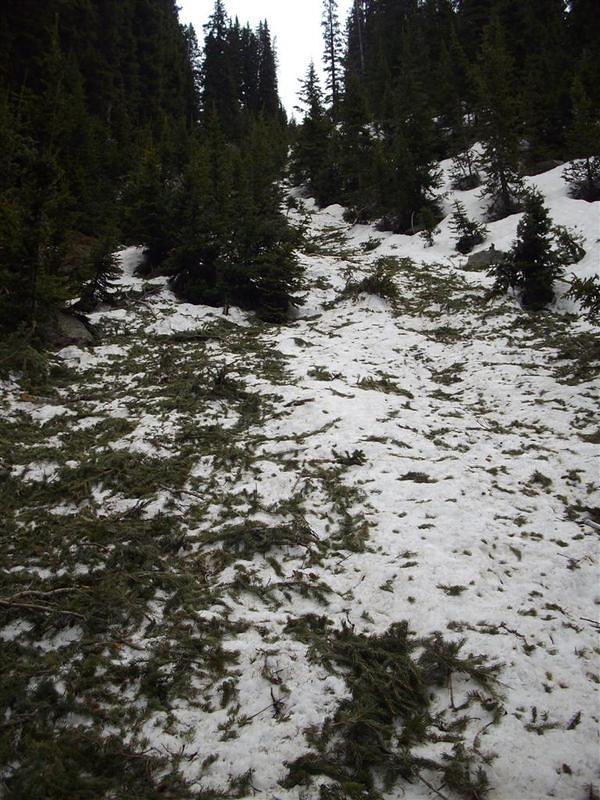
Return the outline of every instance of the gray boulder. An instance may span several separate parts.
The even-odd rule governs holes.
[[[91,346],[97,343],[97,336],[92,326],[84,315],[60,311],[54,315],[53,320],[44,326],[43,333],[45,339],[50,346],[60,348],[70,345],[85,346]]]
[[[489,268],[493,265],[498,263],[504,258],[505,254],[503,251],[497,250],[492,244],[489,249],[480,251],[470,255],[464,267],[465,270],[472,271],[481,271]]]
[[[564,162],[559,160],[553,159],[549,159],[547,160],[534,163],[527,171],[526,174],[529,176],[535,176],[546,172],[554,169],[564,164]]]

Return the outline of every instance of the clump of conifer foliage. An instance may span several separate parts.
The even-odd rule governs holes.
[[[487,230],[486,226],[473,220],[468,217],[465,207],[460,201],[456,200],[453,205],[454,209],[450,224],[451,229],[456,233],[456,250],[463,254],[467,254],[471,252],[474,247],[484,242],[487,234]]]
[[[600,321],[600,277],[596,275],[583,279],[573,276],[570,288],[567,296],[578,301],[583,309],[585,314],[589,321],[597,323]]]
[[[436,193],[440,180],[436,165],[442,158],[452,158],[454,188],[465,190],[481,186],[491,220],[522,210],[523,198],[522,175],[550,160],[578,160],[566,174],[574,196],[589,200],[598,199],[600,107],[600,20],[594,0],[416,0],[355,0],[348,18],[345,42],[340,32],[336,0],[324,0],[326,92],[320,87],[316,71],[311,67],[303,84],[304,120],[297,130],[293,171],[297,179],[306,182],[320,204],[339,202],[351,209],[348,218],[358,221],[381,220],[381,227],[407,233],[433,229],[421,221],[441,216]]]
[[[491,273],[496,279],[495,289],[500,292],[504,292],[509,288],[517,289],[520,293],[523,306],[533,310],[541,308],[554,300],[554,281],[563,277],[566,266],[577,262],[582,259],[585,253],[578,236],[562,226],[554,225],[540,193],[536,191],[528,191],[525,201],[525,213],[518,226],[517,237],[510,252],[492,269]]]
[[[278,97],[275,55],[267,22],[255,30],[230,21],[220,0],[206,26],[202,56],[193,28],[180,25],[175,0],[104,0],[100,4],[67,0],[29,0],[25,3],[8,3],[0,15],[0,327],[4,333],[22,329],[35,338],[54,310],[67,300],[80,295],[86,308],[101,298],[114,266],[111,255],[121,243],[144,244],[151,267],[165,264],[174,275],[174,286],[182,296],[213,303],[236,302],[276,318],[286,311],[302,280],[293,252],[294,236],[281,213],[278,181],[287,153],[286,119]]]
[[[379,636],[361,634],[344,625],[340,630],[333,630],[325,618],[308,615],[288,622],[287,630],[309,646],[311,657],[317,659],[346,681],[349,691],[332,716],[326,720],[320,732],[312,731],[310,739],[312,750],[289,764],[289,773],[284,783],[286,788],[310,783],[324,775],[330,780],[320,786],[320,798],[358,800],[366,797],[378,800],[401,784],[422,784],[431,790],[438,775],[443,779],[444,797],[461,797],[467,800],[484,800],[490,789],[486,773],[475,752],[468,749],[464,732],[468,720],[466,714],[452,721],[435,715],[432,707],[433,689],[447,685],[453,673],[466,675],[474,687],[462,709],[478,704],[490,713],[490,724],[499,720],[503,712],[496,690],[499,666],[482,656],[462,653],[464,641],[446,641],[438,634],[420,640],[410,631],[407,622],[395,623]],[[424,756],[424,745],[447,742],[447,751],[440,757]]]
[[[278,97],[275,58],[267,23],[260,24],[257,33],[231,22],[219,0],[205,28],[203,79],[201,90],[201,134],[195,139],[181,185],[175,188],[171,206],[175,221],[166,267],[174,276],[171,284],[180,296],[191,301],[256,308],[265,319],[279,320],[293,304],[301,303],[298,293],[302,286],[302,271],[293,252],[298,239],[282,212],[282,194],[278,184],[287,160],[287,120]]]

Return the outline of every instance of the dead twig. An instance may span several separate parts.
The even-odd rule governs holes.
[[[522,634],[516,630],[508,627],[505,623],[501,623],[498,627],[505,630],[509,633],[514,635],[521,639],[529,647],[529,643],[526,637]]]
[[[50,614],[60,614],[73,617],[82,620],[86,620],[85,616],[79,613],[65,609],[61,609],[54,606],[29,603],[16,602],[0,598],[0,607],[11,608],[15,608],[24,610],[39,611]]]
[[[448,674],[448,685],[450,698],[450,702],[452,710],[456,711],[457,710],[455,705],[453,688],[452,677],[452,671],[450,670]]]
[[[159,488],[172,494],[185,494],[198,499],[205,501],[206,497],[194,491],[183,488],[179,489],[161,484],[159,484]]]
[[[418,777],[425,786],[432,791],[439,797],[443,800],[449,800],[449,798],[437,789],[428,781],[421,775],[419,773]]]

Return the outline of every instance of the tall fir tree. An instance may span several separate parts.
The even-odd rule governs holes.
[[[160,150],[159,159],[172,174],[184,162],[188,131],[196,117],[196,100],[189,42],[180,25],[174,0],[104,0],[99,4],[25,0],[0,13],[0,35],[3,45],[0,55],[0,92],[5,98],[15,129],[13,145],[19,153],[17,169],[7,174],[6,197],[10,197],[12,240],[3,249],[7,278],[0,291],[12,309],[0,322],[12,328],[21,323],[35,330],[67,298],[81,293],[96,297],[111,269],[110,253],[119,239],[127,238],[131,215],[125,207],[141,145],[133,129],[149,129]],[[27,242],[19,242],[21,227],[28,229]]]
[[[595,108],[600,107],[600,82],[598,78],[598,72],[600,61],[600,17],[596,0],[570,0],[567,18],[569,50],[572,63],[576,65],[575,71],[579,76],[592,103]]]
[[[365,35],[366,17],[368,6],[368,0],[353,0],[353,4],[349,14],[346,26],[346,47],[343,61],[346,75],[350,73],[364,77],[366,64],[365,45]]]
[[[202,72],[203,89],[201,98],[203,117],[205,121],[213,114],[217,115],[228,135],[235,135],[238,130],[239,117],[238,86],[232,46],[232,27],[224,5],[223,0],[216,0],[213,12],[205,26],[204,57]]]
[[[519,0],[518,4],[510,0],[353,0],[347,19],[342,91],[334,128],[321,128],[322,150],[327,153],[330,169],[318,164],[318,154],[312,159],[321,176],[329,174],[327,181],[315,180],[315,172],[303,176],[310,183],[329,186],[326,202],[336,201],[351,206],[352,218],[386,217],[396,227],[405,226],[427,208],[435,215],[435,162],[451,156],[454,161],[452,179],[455,190],[475,189],[485,176],[484,194],[491,219],[518,211],[522,185],[521,174],[533,168],[538,170],[553,159],[566,159],[572,151],[573,121],[568,87],[576,71],[592,104],[598,92],[598,15],[594,13],[594,0]],[[306,149],[307,140],[299,131],[298,144]]]
[[[342,42],[337,0],[324,0],[322,24],[324,43],[324,68],[326,76],[326,102],[330,103],[333,118],[337,119],[339,109],[342,81]]]
[[[522,4],[519,22],[522,43],[521,64],[517,63],[518,74],[522,76],[522,102],[527,161],[534,166],[546,160],[559,158],[565,149],[565,133],[569,103],[569,78],[571,70],[564,0],[527,0]]]
[[[259,24],[257,35],[258,45],[258,110],[269,116],[276,116],[280,111],[280,105],[278,93],[277,68],[269,27],[266,20]]]
[[[351,72],[346,76],[344,94],[339,115],[339,125],[340,129],[338,155],[338,165],[341,183],[341,196],[346,204],[352,209],[356,220],[367,221],[375,215],[372,181],[372,169],[375,139],[365,91],[359,74]]]
[[[337,165],[331,159],[334,131],[334,125],[325,108],[323,93],[315,65],[310,63],[305,79],[301,82],[300,100],[304,109],[304,117],[297,133],[296,142],[292,164],[292,174],[298,182],[307,184],[317,200],[322,205],[328,205],[337,196],[338,188],[336,176]]]
[[[294,255],[295,235],[281,211],[282,197],[278,186],[287,157],[286,120],[278,97],[276,55],[267,21],[261,22],[256,31],[228,18],[222,3],[218,2],[205,29],[204,84],[202,123],[189,167],[175,190],[175,218],[180,221],[175,227],[175,239],[164,269],[172,275],[172,285],[178,295],[190,301],[221,305],[238,304],[245,308],[254,308],[266,319],[280,319],[291,306],[300,302],[297,292],[301,284],[301,269]],[[211,93],[219,93],[219,99],[210,101]]]
[[[461,0],[459,6],[458,23],[460,27],[461,37],[471,61],[475,59],[480,50],[484,38],[484,34],[486,29],[490,23],[493,9],[496,4],[496,0]]]
[[[153,269],[187,270],[191,262],[203,264],[203,284],[214,302],[221,302],[228,292],[224,253],[233,229],[232,209],[236,192],[234,162],[249,146],[249,135],[255,116],[263,114],[274,168],[267,171],[273,184],[280,179],[286,148],[285,120],[277,92],[276,57],[266,21],[255,32],[229,20],[223,2],[217,0],[207,25],[202,57],[193,28],[180,25],[175,0],[105,0],[95,3],[60,0],[23,0],[0,13],[0,134],[7,149],[4,175],[0,183],[0,301],[3,311],[0,328],[13,329],[22,323],[33,330],[69,297],[81,295],[87,308],[105,292],[114,265],[111,253],[118,241],[144,244]],[[202,224],[183,201],[182,186],[197,199],[210,196],[213,205],[202,203]],[[238,258],[250,275],[254,250]],[[279,207],[269,206],[268,218],[279,220]],[[191,244],[183,242],[183,228],[189,233]],[[214,133],[213,116],[218,120],[219,137]],[[210,181],[201,176],[208,168]]]
[[[488,200],[488,214],[490,218],[501,218],[519,210],[523,186],[519,166],[519,142],[521,126],[518,103],[515,99],[513,63],[505,43],[504,31],[499,16],[494,16],[485,33],[478,65],[475,74],[477,93],[478,132],[482,148],[479,164],[485,174],[485,183],[481,195]]]

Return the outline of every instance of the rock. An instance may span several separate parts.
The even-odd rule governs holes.
[[[54,315],[52,320],[44,326],[43,331],[44,338],[50,346],[60,348],[70,345],[89,346],[96,344],[97,336],[92,326],[84,315],[60,311]]]
[[[452,182],[452,188],[459,191],[468,191],[479,187],[482,183],[481,178],[477,173],[469,175],[456,177]]]
[[[402,224],[400,218],[393,214],[389,214],[380,218],[375,225],[376,230],[382,232],[391,232],[395,234],[400,234],[410,236],[416,235],[426,230],[425,226],[417,222],[408,228]]]
[[[529,176],[535,176],[546,172],[556,168],[565,164],[562,161],[554,159],[550,159],[543,161],[534,163],[529,168],[526,173]]]
[[[505,255],[505,253],[495,248],[492,244],[489,249],[480,251],[469,256],[464,269],[470,271],[480,271],[488,268],[502,260]]]

